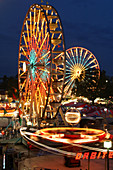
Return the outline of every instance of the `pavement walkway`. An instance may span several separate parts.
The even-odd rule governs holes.
[[[88,170],[88,160],[81,160],[81,164],[80,167],[67,167],[64,165],[65,161],[63,156],[60,156],[51,154],[49,155],[39,156],[25,159],[25,160],[19,162],[18,170],[47,170],[45,169],[50,170],[70,170],[68,169],[73,170]],[[94,159],[96,160],[90,160],[90,166],[89,170],[105,170],[105,160],[99,159],[100,160]],[[109,170],[113,170],[113,162],[112,164],[113,160],[111,158],[109,161]]]

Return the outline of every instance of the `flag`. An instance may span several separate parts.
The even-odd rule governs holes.
[[[4,115],[7,113],[6,109],[4,109]]]
[[[13,99],[17,100],[16,96],[15,96],[13,92],[12,96],[13,94]]]
[[[19,122],[21,126],[22,124],[22,119],[19,115]]]
[[[22,112],[20,108],[19,109],[19,116],[22,115]]]
[[[11,87],[14,89],[14,94],[18,95],[19,97],[19,89],[18,88],[16,89],[15,87]]]
[[[18,118],[19,116],[19,122],[21,126],[22,124],[22,117],[21,119],[22,112],[20,108],[19,109],[19,114]]]
[[[9,106],[6,102],[6,110],[9,109]]]
[[[23,93],[22,96],[22,100],[25,101],[24,98]]]
[[[58,49],[59,48],[62,46],[58,45]]]
[[[14,92],[17,93],[17,89],[15,88],[14,87]]]

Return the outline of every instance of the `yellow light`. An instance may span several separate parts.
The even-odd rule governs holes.
[[[68,112],[65,114],[65,118],[68,123],[71,123],[76,124],[80,122],[81,116],[80,118],[80,113],[79,112],[77,113],[72,112]]]
[[[23,71],[26,72],[26,63],[24,61],[23,66]]]
[[[80,112],[75,108],[72,108],[68,109],[65,115],[65,118],[68,123],[76,124],[80,122],[81,116]]]

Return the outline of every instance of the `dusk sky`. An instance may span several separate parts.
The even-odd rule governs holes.
[[[53,6],[59,14],[62,22],[64,33],[65,39],[66,49],[77,46],[84,47],[89,50],[94,54],[98,61],[102,71],[104,69],[107,73],[107,75],[113,76],[113,0],[48,0],[49,4]],[[4,75],[11,76],[15,76],[18,71],[18,59],[19,41],[22,27],[25,16],[30,6],[35,3],[40,4],[41,0],[0,0],[0,78]]]

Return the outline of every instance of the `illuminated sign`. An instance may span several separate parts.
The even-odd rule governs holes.
[[[107,153],[108,152],[86,152],[84,153],[78,152],[75,157],[76,160],[85,159],[104,159]],[[109,152],[109,158],[113,158],[113,152]]]

